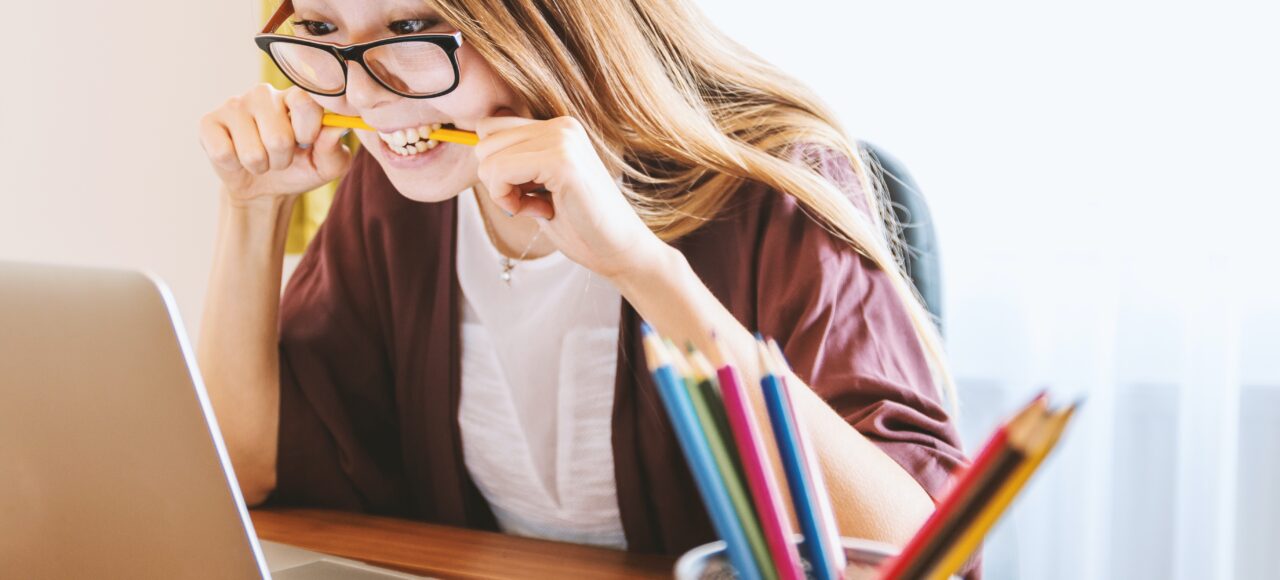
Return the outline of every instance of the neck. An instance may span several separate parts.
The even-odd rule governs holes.
[[[518,258],[528,250],[525,259],[535,259],[551,254],[556,250],[556,246],[546,235],[538,236],[539,225],[535,219],[522,216],[508,216],[490,197],[487,189],[480,182],[473,186],[483,219],[489,226],[489,236],[496,249],[502,254],[510,258]]]

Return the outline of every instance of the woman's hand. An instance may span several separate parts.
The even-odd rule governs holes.
[[[350,153],[340,140],[346,129],[321,126],[322,107],[297,87],[282,91],[263,83],[241,96],[234,97],[202,118],[200,124],[200,140],[232,203],[243,205],[258,200],[303,193],[341,176],[350,165]]]
[[[581,123],[570,116],[541,121],[517,117],[490,117],[479,122],[476,128],[480,141],[475,150],[479,163],[478,176],[493,200],[508,213],[542,219],[543,233],[569,258],[602,276],[613,279],[632,271],[656,257],[667,246],[649,230],[625,198],[616,180],[605,168]],[[547,193],[527,194],[542,189]]]

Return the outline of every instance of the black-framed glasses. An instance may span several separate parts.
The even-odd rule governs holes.
[[[272,33],[292,12],[292,2],[286,0],[272,17],[263,32],[255,37],[255,42],[293,84],[309,92],[323,96],[338,96],[346,93],[349,61],[357,63],[379,84],[395,94],[409,98],[430,98],[444,95],[456,89],[460,80],[456,52],[462,41],[460,32],[405,35],[345,46]]]

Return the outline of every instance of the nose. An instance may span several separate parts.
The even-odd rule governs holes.
[[[362,65],[351,61],[348,67],[346,92],[345,96],[349,105],[361,110],[370,110],[400,97],[389,91],[372,78]]]

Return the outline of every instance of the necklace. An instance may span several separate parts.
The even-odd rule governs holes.
[[[513,259],[503,254],[498,248],[497,237],[480,203],[477,194],[477,210],[479,211],[486,233],[489,238],[491,243],[500,255],[499,264],[501,268],[500,279],[510,287],[512,283],[512,273],[515,267],[526,258],[542,234],[542,229],[540,228],[530,241],[518,258]]]

